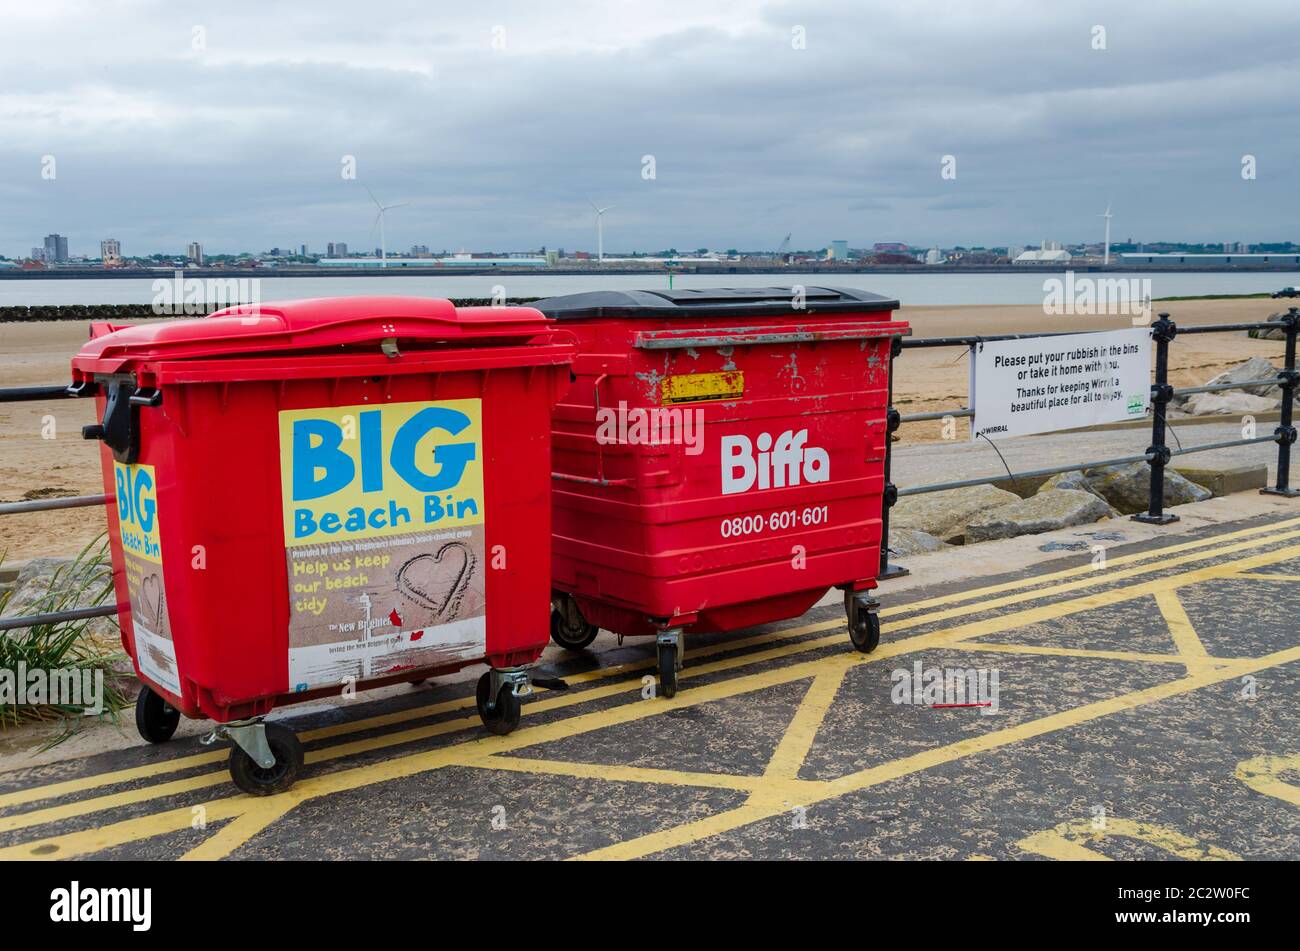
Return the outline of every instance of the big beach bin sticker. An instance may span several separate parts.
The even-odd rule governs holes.
[[[161,538],[157,501],[157,481],[154,466],[114,462],[115,495],[125,574],[130,604],[136,659],[141,673],[154,683],[176,695],[180,694],[180,679],[165,592]]]
[[[478,660],[486,654],[481,400],[468,399],[281,411],[279,421],[283,513],[289,588],[289,682],[294,691],[398,674],[404,670]]]

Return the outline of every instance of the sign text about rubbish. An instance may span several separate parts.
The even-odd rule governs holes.
[[[974,347],[971,371],[971,405],[975,412],[971,438],[1027,435],[1146,417],[1150,393],[1150,332],[1146,327],[1137,329],[989,342]]]

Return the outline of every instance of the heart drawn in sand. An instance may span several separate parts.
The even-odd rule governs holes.
[[[158,633],[165,615],[164,608],[164,594],[162,580],[158,573],[147,575],[143,580],[139,597],[141,613],[145,622],[154,632]]]
[[[397,576],[397,588],[402,597],[433,613],[436,619],[451,620],[455,618],[473,575],[476,565],[476,558],[469,546],[461,542],[448,542],[434,553],[423,553],[408,560],[400,569]]]

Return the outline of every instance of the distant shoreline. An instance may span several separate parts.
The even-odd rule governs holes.
[[[1094,273],[1189,274],[1212,273],[1295,273],[1296,265],[1220,265],[1216,266],[1134,265],[1104,267],[1100,265],[994,265],[966,266],[950,265],[848,266],[801,265],[788,267],[733,266],[698,267],[694,266],[667,268],[660,266],[630,267],[485,267],[407,266],[384,268],[350,268],[301,266],[281,268],[120,268],[108,269],[80,267],[34,270],[0,267],[0,280],[121,280],[170,279],[178,269],[187,277],[214,278],[326,278],[409,276],[428,277],[464,277],[496,274],[546,276],[662,275],[721,276],[740,274],[796,274],[825,276],[875,274],[1025,274]]]

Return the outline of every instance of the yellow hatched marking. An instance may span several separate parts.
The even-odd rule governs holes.
[[[1155,595],[1155,600],[1171,634],[1179,654],[1187,666],[1189,674],[1195,668],[1203,667],[1210,663],[1207,652],[1200,640],[1175,590],[1162,590]]]
[[[1296,806],[1300,806],[1300,786],[1283,780],[1280,776],[1284,773],[1300,774],[1300,752],[1286,755],[1263,755],[1240,762],[1235,772],[1235,777],[1248,787],[1263,794],[1275,797]]]
[[[1099,718],[1186,693],[1249,673],[1300,660],[1300,646],[1255,659],[1236,661],[1221,668],[1207,669],[1163,684],[1133,692],[927,751],[854,773],[829,782],[830,791],[824,795],[805,798],[803,805],[859,791],[936,766],[1054,732]],[[782,811],[781,806],[770,800],[761,805],[752,798],[745,806],[724,812],[663,832],[646,835],[585,854],[580,859],[626,859],[637,858],[734,830],[759,820],[770,818]]]
[[[226,857],[233,851],[289,812],[295,803],[288,800],[268,799],[251,806],[244,812],[200,844],[182,856],[182,860],[195,861],[215,861]]]
[[[223,761],[229,754],[225,749],[171,759],[161,763],[112,771],[46,785],[0,794],[0,809],[106,786],[135,781]],[[305,743],[399,724],[476,707],[473,696],[300,732],[297,736]],[[821,622],[742,639],[732,640],[687,651],[686,658],[695,659],[791,639],[823,630],[842,622]],[[656,662],[652,659],[597,669],[564,677],[569,686],[612,678],[654,668]],[[168,793],[198,789],[213,783],[181,779]],[[0,817],[0,832],[24,826],[6,826],[4,817]],[[114,805],[140,801],[140,798],[125,798]],[[203,778],[218,777],[211,782],[220,782],[223,774],[215,773]],[[537,694],[548,694],[546,688],[534,687]],[[314,753],[307,753],[307,762],[314,762]],[[102,797],[94,802],[108,802],[110,797]],[[474,723],[475,718],[457,723]],[[131,797],[135,793],[123,793],[123,797]]]
[[[1106,569],[1099,569],[1091,563],[1026,579],[1018,579],[1000,584],[943,595],[894,607],[891,613],[911,612],[941,605],[967,601],[1006,591],[1093,573],[1104,578],[1107,572],[1118,566],[1137,563],[1184,552],[1213,547],[1223,543],[1284,530],[1300,526],[1300,518],[1296,518],[1212,536],[1205,538],[1107,559]],[[1261,539],[1252,548],[1268,542]],[[1205,553],[1204,558],[1214,553]]]
[[[1112,861],[1108,856],[1085,846],[1084,841],[1095,844],[1110,838],[1128,838],[1152,845],[1179,858],[1191,861],[1241,861],[1241,857],[1229,851],[1213,846],[1203,846],[1195,839],[1168,827],[1122,818],[1107,817],[1101,827],[1089,819],[1078,819],[1065,822],[1050,830],[1032,834],[1016,843],[1022,850],[1058,860],[1077,861]]]
[[[1300,532],[1282,533],[1145,567],[1112,574],[1113,567],[1165,557],[1170,553],[1208,548],[1225,541],[1255,536],[1300,524],[1299,518],[1267,526],[1253,528],[1111,559],[1106,570],[1100,571],[1091,565],[881,609],[881,617],[912,613],[923,607],[972,600],[986,594],[1039,585],[1051,580],[1088,574],[1095,576],[1084,582],[1038,589],[1018,598],[1005,598],[979,606],[981,611],[1027,600],[1038,599],[1163,568],[1269,544],[1297,536]],[[66,781],[0,794],[0,809],[147,778],[220,762],[228,755],[224,750],[180,757],[160,763],[106,772]],[[360,732],[474,707],[474,698],[470,697],[319,728],[301,733],[300,740],[307,742]],[[834,619],[744,639],[726,641],[687,652],[687,658],[696,659],[842,627],[842,620]],[[565,678],[571,685],[598,681],[653,668],[656,661],[649,659],[571,675]],[[78,810],[63,814],[67,817],[154,798],[150,790],[140,790],[86,801]],[[202,788],[221,782],[222,772],[180,781],[161,795]],[[890,626],[893,632],[966,612],[949,611],[906,619]],[[0,831],[27,827],[41,822],[20,817],[0,818]],[[833,641],[834,637],[805,642],[800,650],[815,650]],[[747,659],[755,664],[772,658],[764,653]],[[396,742],[408,742],[425,737],[405,734]],[[315,762],[314,754],[308,754],[307,762]],[[536,703],[524,708],[536,712]],[[582,698],[593,698],[589,691]]]
[[[964,643],[949,645],[955,649],[973,652],[983,652],[1070,657],[1084,659],[1097,659],[1149,663],[1186,665],[1186,659],[1177,654],[1148,653],[1010,644],[981,641],[977,643]],[[1228,663],[1232,659],[1224,658],[1208,658],[1215,663]]]
[[[683,698],[635,703],[533,728],[513,738],[489,738],[306,780],[285,795],[294,803],[344,789],[383,781],[447,765],[493,767],[492,755],[601,727],[663,713],[669,710],[807,677],[835,673],[837,682],[850,666],[975,637],[1168,590],[1214,578],[1226,577],[1300,554],[1298,546],[1239,560],[1230,564],[1207,567],[1181,575],[988,619],[887,644],[871,656],[840,655],[698,688]],[[104,843],[120,844],[188,826],[191,814],[189,808],[134,819],[99,829],[65,835],[0,850],[0,857],[64,857],[110,847]],[[792,795],[803,805],[839,794],[844,780],[826,784],[814,784],[777,777],[764,777],[770,784],[752,790],[749,804],[725,816],[784,809]],[[699,676],[780,657],[839,641],[838,636],[783,647],[742,658],[733,658],[685,671],[684,676]],[[572,697],[554,697],[528,706],[535,712],[569,705],[636,688],[636,685],[615,684]],[[248,811],[249,798],[235,797],[208,804],[208,821],[219,821],[222,811],[238,816]],[[1248,660],[1230,662],[1213,672],[1214,682],[1242,671],[1261,669]],[[1192,676],[1175,682],[1188,691],[1203,684]],[[1278,658],[1264,667],[1289,661],[1282,651],[1260,661]],[[1211,553],[1222,554],[1267,542],[1257,541]],[[927,618],[914,618],[895,626],[903,628],[926,623]],[[346,746],[350,753],[370,747],[371,740]],[[969,742],[954,745],[965,749],[959,756],[980,750]],[[238,846],[235,833],[226,835],[229,850]],[[317,750],[321,760],[344,754]],[[405,742],[424,731],[407,731]],[[475,718],[466,718],[460,725],[472,725]],[[1165,561],[1157,567],[1168,568],[1171,562]],[[663,771],[646,771],[646,777]],[[922,761],[917,770],[931,765]],[[1053,716],[1036,723],[1054,721]],[[719,647],[734,648],[734,643]]]
[[[765,776],[780,779],[795,779],[840,688],[849,668],[845,667],[820,674],[816,677],[798,706],[795,713],[771,758],[765,771]]]

